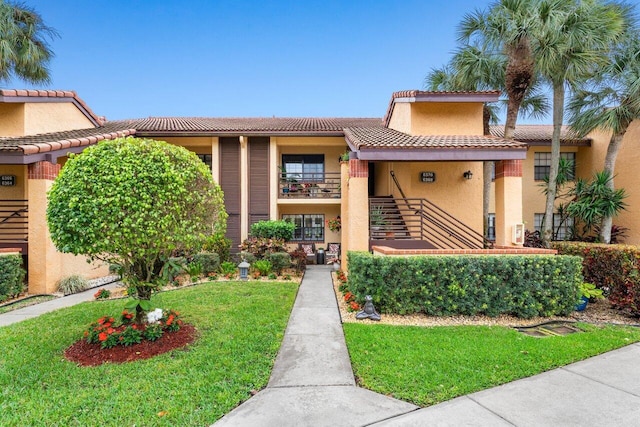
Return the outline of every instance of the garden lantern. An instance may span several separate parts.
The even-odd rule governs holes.
[[[240,280],[244,280],[244,281],[248,280],[248,275],[250,264],[244,260],[238,265],[239,270]]]

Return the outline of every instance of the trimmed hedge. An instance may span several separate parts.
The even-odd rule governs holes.
[[[624,311],[635,316],[640,316],[640,250],[637,246],[602,244],[579,242],[556,242],[552,245],[561,254],[581,256],[582,260],[583,275],[586,282],[592,283],[604,291],[613,307]]]
[[[578,287],[582,280],[580,258],[571,256],[533,255],[431,256],[401,257],[381,257],[362,252],[349,252],[348,257],[349,274],[348,279],[348,288],[356,297],[358,302],[363,302],[365,295],[371,295],[376,308],[385,313],[407,314],[412,313],[424,313],[430,315],[474,315],[483,314],[494,317],[504,313],[524,318],[539,316],[566,315],[574,310],[578,297]]]
[[[0,302],[4,301],[10,298],[17,296],[25,290],[24,277],[25,279],[25,271],[22,267],[22,256],[13,254],[11,255],[0,255]]]
[[[250,232],[251,236],[259,238],[270,239],[281,239],[285,241],[288,241],[292,239],[295,231],[295,225],[291,222],[283,220],[261,220],[251,225]]]

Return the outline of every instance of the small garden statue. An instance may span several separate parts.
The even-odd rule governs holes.
[[[373,304],[371,295],[365,295],[365,303],[362,311],[358,312],[356,315],[356,319],[360,320],[369,318],[368,319],[376,321],[380,321],[381,317],[379,313],[377,313]]]

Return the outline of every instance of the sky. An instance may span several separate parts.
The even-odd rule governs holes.
[[[111,120],[152,116],[225,117],[383,117],[392,93],[400,90],[423,89],[424,79],[430,70],[447,63],[456,46],[456,29],[464,14],[490,4],[489,0],[349,0],[248,1],[236,0],[24,0],[25,4],[36,9],[48,25],[56,29],[60,35],[50,43],[55,55],[51,63],[51,84],[31,86],[16,79],[4,85],[10,88],[43,88],[76,91],[95,113]]]

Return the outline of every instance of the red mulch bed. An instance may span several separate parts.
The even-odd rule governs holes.
[[[64,354],[67,359],[81,366],[96,366],[107,362],[114,363],[124,363],[153,357],[184,346],[193,342],[197,336],[197,331],[193,325],[183,324],[179,330],[174,332],[166,332],[155,342],[144,340],[140,343],[129,346],[122,346],[118,345],[108,349],[102,349],[99,343],[94,343],[90,344],[84,339],[78,341],[65,350]]]

